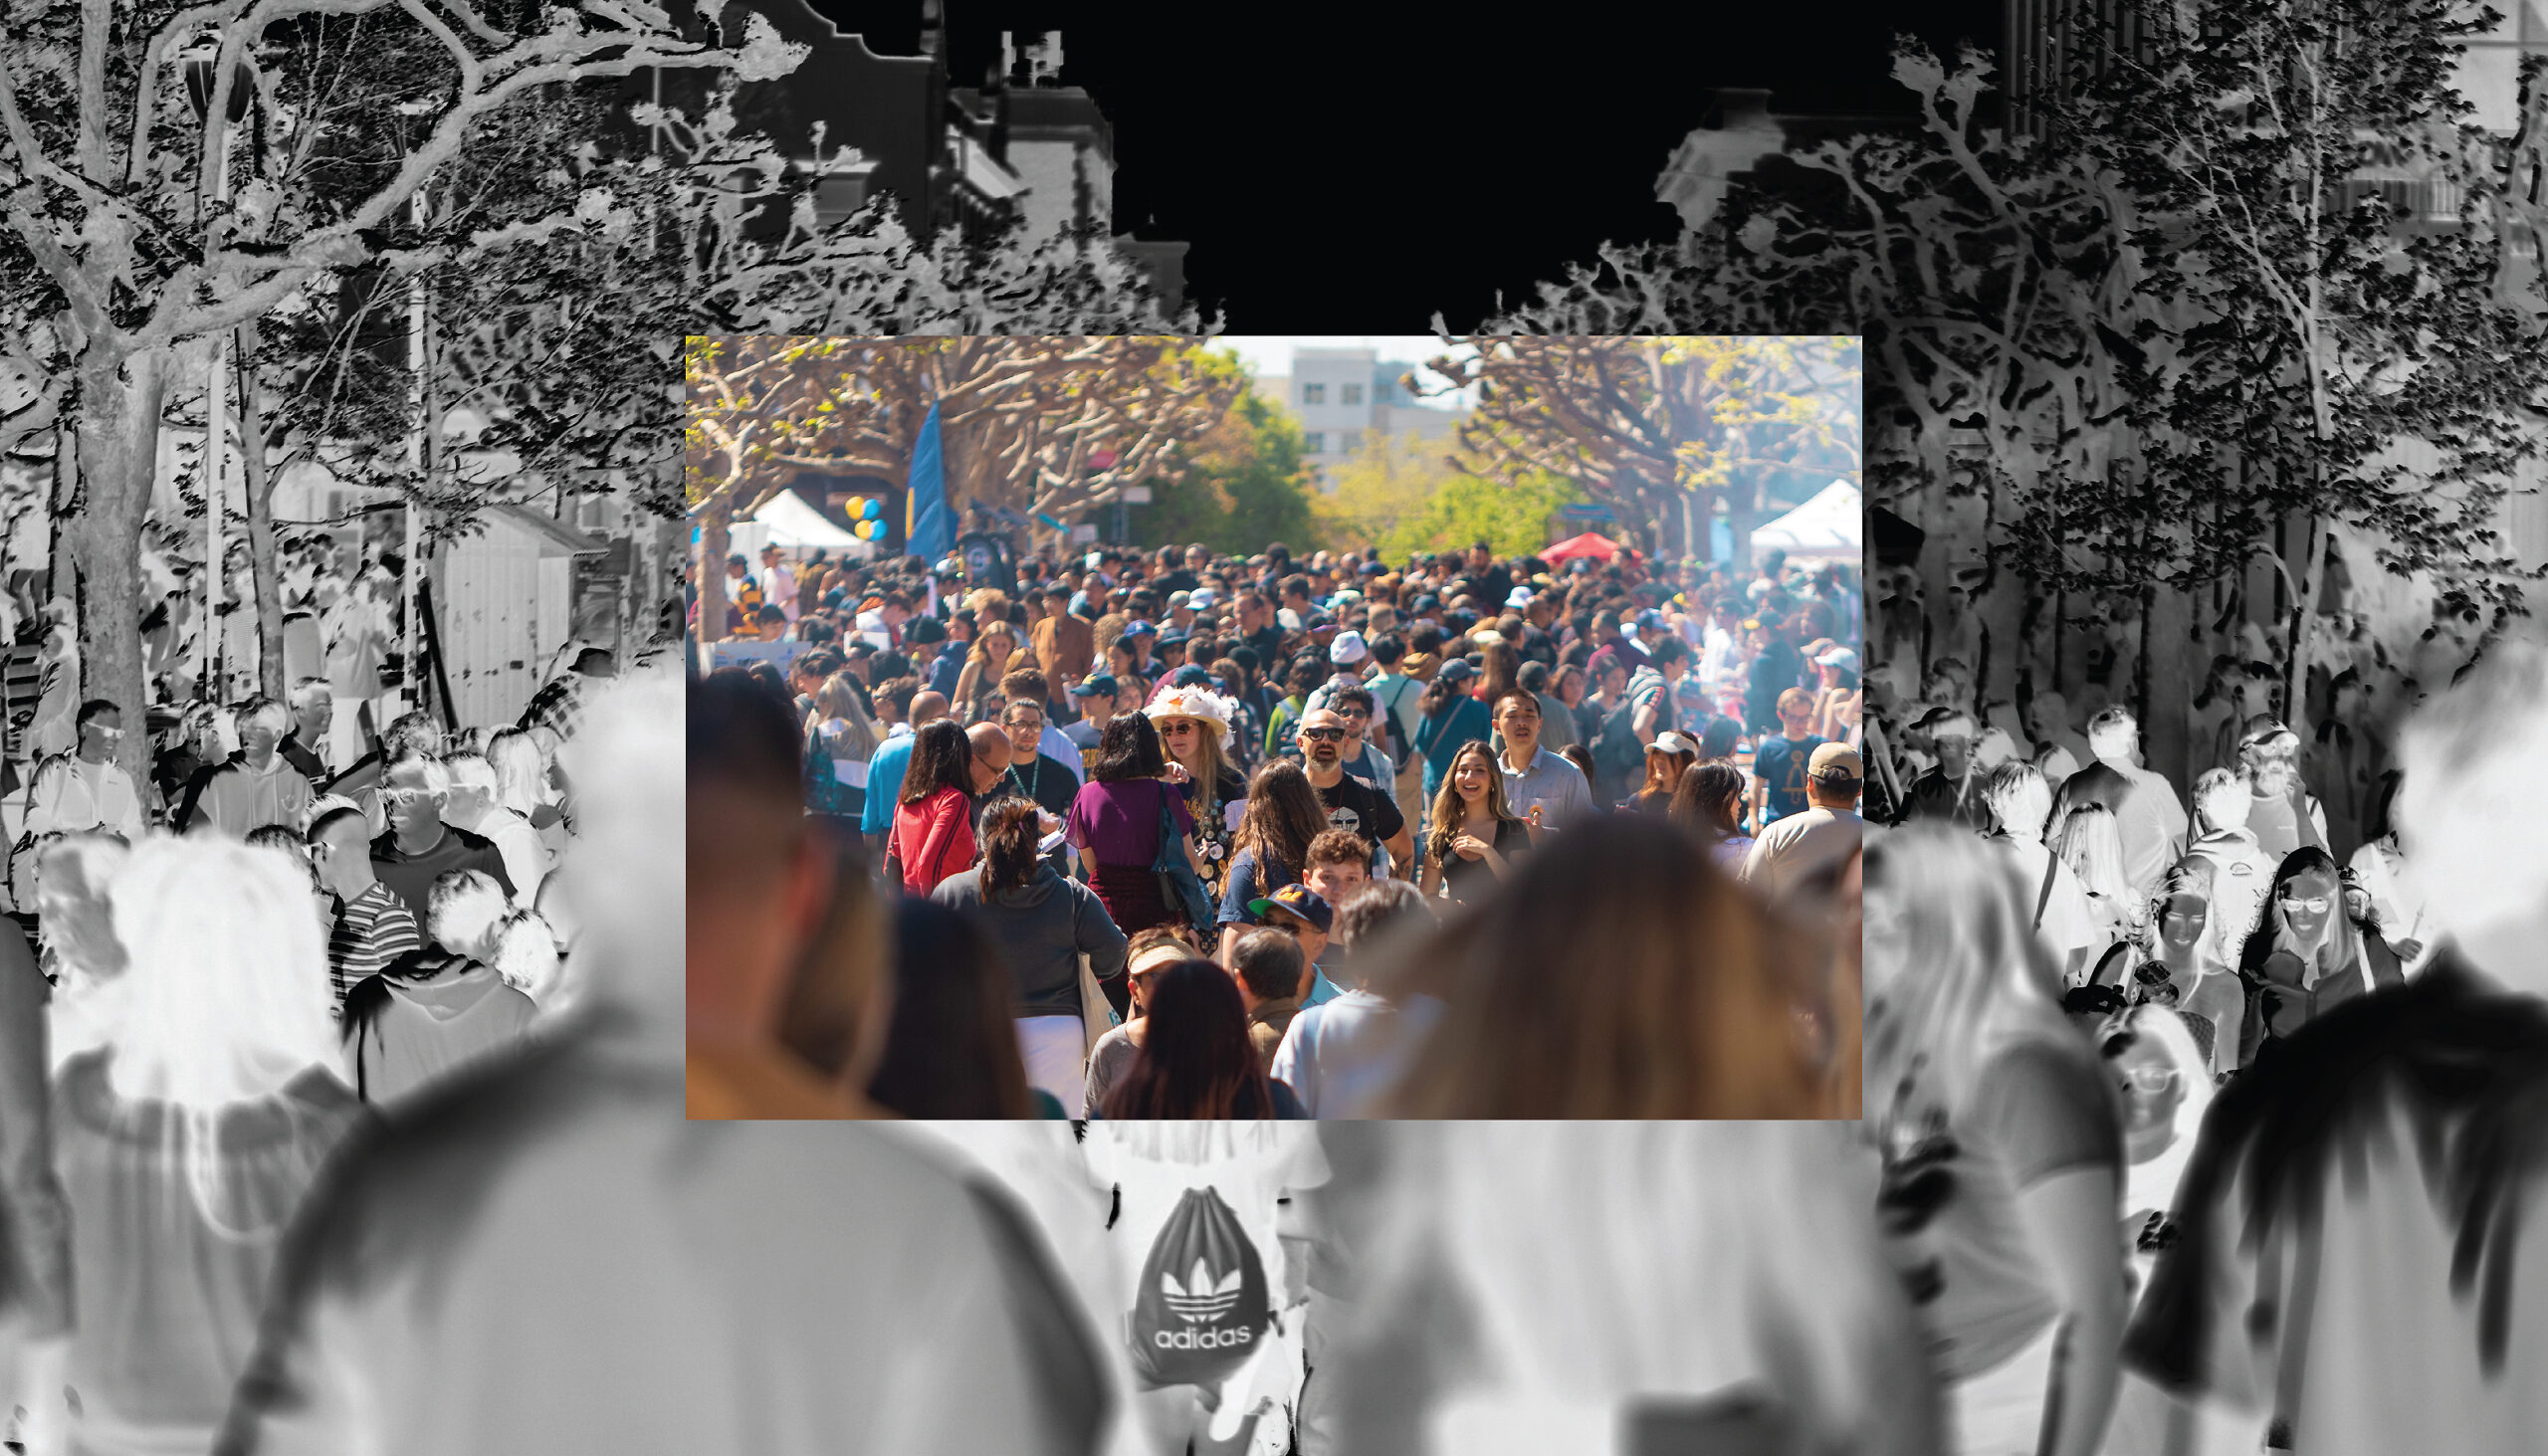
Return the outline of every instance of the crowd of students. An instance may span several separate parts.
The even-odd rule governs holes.
[[[1534,1115],[1701,1115],[1715,1097],[1834,1096],[1843,989],[1831,944],[1851,910],[1843,886],[1858,845],[1857,605],[1845,567],[1791,572],[1775,557],[1747,580],[1720,567],[1499,559],[1483,546],[1391,565],[1356,552],[1231,558],[1197,547],[1025,560],[1013,585],[966,587],[954,563],[871,566],[730,562],[734,621],[767,618],[787,662],[728,663],[705,676],[728,733],[788,737],[749,790],[793,797],[830,862],[878,864],[899,935],[901,978],[952,977],[948,956],[977,968],[985,1003],[1004,1003],[1014,1047],[940,1048],[935,1077],[896,1076],[905,1116],[1348,1117],[1432,1092]],[[1524,1007],[1491,987],[1568,964],[1564,1014],[1618,1040],[1682,1039],[1652,1070],[1623,1073],[1581,1044],[1562,1068],[1532,1056],[1472,1079],[1454,1068],[1493,1062]],[[1813,1031],[1748,1093],[1716,1080],[1703,1001],[1719,990],[1784,1026],[1791,1002]],[[1502,936],[1457,947],[1464,926],[1505,918],[1532,932],[1536,966],[1508,966]],[[1646,925],[1688,932],[1644,957],[1609,953],[1613,924],[1629,943]],[[1575,892],[1582,866],[1633,862],[1663,872],[1601,877]],[[970,929],[928,930],[916,901],[955,912]],[[1009,1062],[1022,1064],[1025,1104],[1000,1102]],[[1448,961],[1476,982],[1464,991],[1441,976]]]
[[[1881,1156],[1886,1234],[1917,1292],[1960,1450],[1982,1453],[2510,1451],[2537,1446],[2548,1410],[2512,1373],[2541,1359],[2548,1285],[2511,1269],[2512,1248],[2536,1226],[2537,1140],[2502,1142],[2501,1129],[2535,1116],[2548,1066],[2548,981],[2538,973],[2548,849],[2527,788],[2548,654],[2506,639],[2417,712],[2359,845],[2333,841],[2295,734],[2273,716],[2251,714],[2219,743],[2196,742],[2187,785],[2148,766],[2136,717],[2120,704],[2079,716],[2055,694],[1983,724],[1960,666],[1944,662],[1915,701],[1879,666],[1877,777],[1891,806],[1866,849],[1867,1132]]]
[[[614,675],[612,655],[594,651],[541,691],[517,725],[453,734],[429,713],[407,713],[345,751],[321,680],[285,705],[264,699],[180,716],[155,753],[153,783],[135,786],[114,759],[124,713],[106,699],[79,706],[69,750],[37,764],[11,888],[19,904],[0,927],[0,1305],[10,1314],[0,1352],[27,1456],[208,1450],[248,1358],[286,1229],[336,1148],[514,1047],[566,998],[561,969],[573,927],[552,887],[577,822],[558,752],[574,732],[584,690]]]

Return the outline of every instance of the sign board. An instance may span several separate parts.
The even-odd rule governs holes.
[[[1120,497],[1128,505],[1146,505],[1153,503],[1153,489],[1146,485],[1124,487]]]
[[[771,662],[785,673],[795,658],[808,650],[811,644],[793,641],[725,640],[711,644],[710,671],[727,666],[744,666],[761,661]]]
[[[1076,542],[1094,542],[1099,537],[1095,523],[1082,523],[1071,527],[1070,539]]]
[[[1614,514],[1608,507],[1596,504],[1579,504],[1566,505],[1559,508],[1558,515],[1567,520],[1592,521],[1608,520],[1614,519]]]

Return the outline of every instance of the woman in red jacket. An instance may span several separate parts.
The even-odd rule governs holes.
[[[942,881],[970,867],[976,855],[970,800],[972,749],[965,732],[951,720],[940,720],[918,729],[888,840],[887,856],[900,859],[904,886],[913,895],[927,896]]]

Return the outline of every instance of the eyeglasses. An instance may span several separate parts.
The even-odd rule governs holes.
[[[87,727],[97,732],[109,741],[115,741],[124,736],[124,730],[118,728],[111,728],[93,723]]]
[[[1341,740],[1345,735],[1345,730],[1338,728],[1301,728],[1300,737],[1317,741],[1326,741]]]
[[[2289,909],[2312,915],[2323,914],[2329,910],[2331,903],[2329,897],[2322,896],[2303,899],[2284,896],[2278,897],[2282,905]]]
[[[433,796],[430,790],[419,788],[389,788],[382,791],[381,798],[386,805],[403,807]]]

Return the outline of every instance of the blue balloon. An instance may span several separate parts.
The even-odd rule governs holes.
[[[880,520],[883,513],[883,506],[881,500],[870,498],[864,501],[862,513],[867,520]]]

